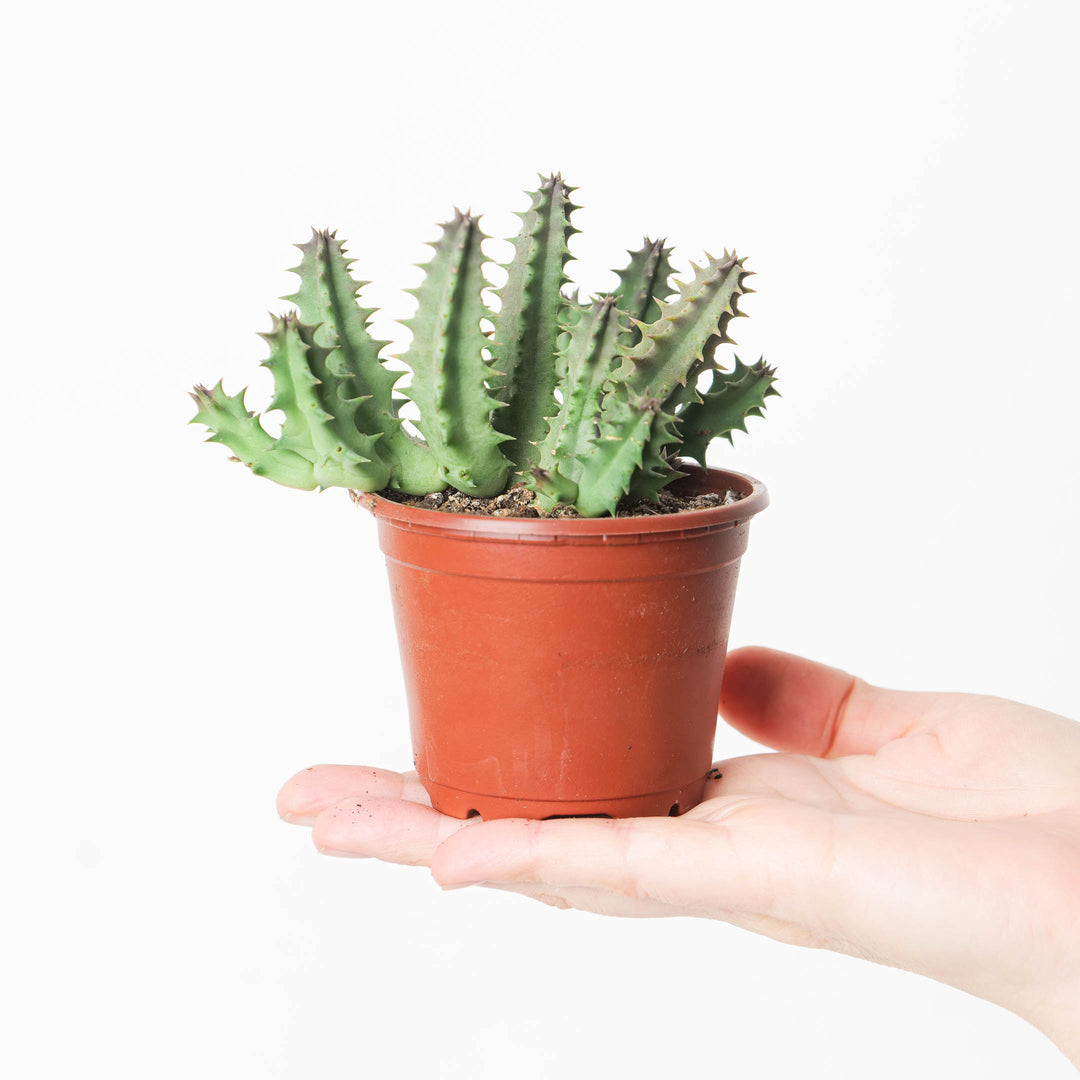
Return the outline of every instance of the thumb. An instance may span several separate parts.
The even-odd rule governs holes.
[[[794,655],[759,647],[746,647],[730,653],[726,659],[719,709],[724,720],[757,742],[778,750],[821,757],[874,753],[887,743],[921,729],[929,705],[940,695],[880,689],[835,668]]]

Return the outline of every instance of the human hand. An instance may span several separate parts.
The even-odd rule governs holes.
[[[696,915],[720,919],[785,942],[829,949],[915,971],[1005,1006],[1039,1027],[1080,1066],[1080,724],[1025,705],[976,695],[880,690],[828,666],[769,650],[749,647],[728,655],[721,701],[723,718],[750,737],[779,751],[718,762],[721,778],[709,782],[704,801],[678,818],[459,821],[433,811],[416,775],[347,766],[320,765],[293,776],[277,797],[283,819],[312,826],[315,845],[324,854],[375,857],[392,862],[427,866],[444,889],[476,883],[518,892],[556,906],[624,916]]]

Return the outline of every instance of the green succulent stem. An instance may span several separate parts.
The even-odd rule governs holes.
[[[388,342],[373,338],[367,327],[375,309],[360,306],[357,295],[367,282],[353,280],[349,268],[355,261],[346,257],[343,244],[329,230],[314,230],[308,242],[298,246],[303,259],[292,271],[300,276],[300,288],[285,299],[297,304],[301,321],[315,328],[315,341],[320,347],[339,348],[346,396],[357,402],[355,420],[359,430],[370,435],[381,435],[373,450],[390,475],[386,486],[412,494],[425,494],[447,486],[431,450],[403,428],[393,394],[394,386],[404,373],[389,370],[379,357]]]
[[[559,368],[563,399],[557,415],[550,420],[549,432],[541,445],[536,468],[530,476],[530,485],[536,489],[536,498],[542,510],[549,510],[558,502],[576,503],[578,480],[583,472],[597,432],[596,419],[599,412],[604,385],[611,373],[622,326],[614,295],[598,299],[586,309],[572,304],[564,348],[559,353]]]
[[[568,281],[564,268],[569,258],[568,240],[577,230],[570,225],[571,214],[577,208],[570,200],[571,190],[558,174],[542,179],[540,189],[532,194],[531,208],[520,215],[523,226],[514,242],[515,254],[507,269],[507,280],[498,293],[500,310],[492,316],[494,367],[493,390],[507,405],[493,418],[497,429],[510,437],[504,450],[521,476],[538,464],[538,443],[544,438],[548,420],[556,411],[555,389],[557,384],[556,357],[558,339],[566,305],[562,292]]]
[[[712,338],[726,339],[726,326],[737,313],[737,300],[743,289],[741,282],[748,272],[733,254],[722,259],[709,258],[688,284],[680,285],[678,294],[671,302],[660,302],[661,317],[648,324],[637,323],[642,338],[633,347],[620,346],[621,358],[602,403],[594,449],[579,480],[578,510],[587,517],[613,512],[620,499],[629,493],[635,475],[639,477],[638,489],[648,495],[649,480],[670,482],[665,451],[677,441],[673,413],[666,407],[668,398],[678,389],[685,388]]]
[[[280,436],[272,436],[260,415],[247,410],[244,391],[229,397],[220,382],[211,390],[195,387],[196,421],[258,475],[301,489],[341,486],[368,492],[388,488],[422,496],[450,485],[472,496],[495,497],[520,480],[533,489],[541,514],[564,503],[587,517],[613,514],[622,498],[655,499],[678,475],[681,456],[704,462],[710,441],[741,431],[775,393],[775,371],[762,361],[724,371],[717,359],[747,289],[744,261],[733,254],[708,259],[684,284],[672,280],[671,251],[662,240],[645,239],[618,275],[613,294],[582,302],[566,294],[573,189],[555,172],[532,193],[494,311],[485,306],[486,264],[478,216],[460,210],[443,226],[414,294],[418,311],[406,324],[413,341],[402,358],[412,375],[403,391],[396,389],[404,374],[383,363],[387,345],[369,332],[375,312],[359,303],[364,282],[352,278],[353,262],[334,232],[316,230],[300,248],[299,288],[287,298],[299,310],[273,318],[265,364],[274,378],[274,395],[267,409],[283,414]],[[410,400],[418,410],[421,439],[407,428],[399,409]],[[712,378],[702,394],[697,384],[707,372]]]
[[[405,324],[415,336],[412,345],[403,358],[414,374],[408,392],[420,411],[419,427],[438,464],[441,478],[467,494],[485,498],[505,491],[510,464],[499,448],[509,438],[492,427],[492,414],[499,404],[485,387],[492,370],[485,354],[489,343],[481,330],[481,320],[491,317],[481,298],[484,287],[482,242],[484,236],[475,217],[458,211],[452,221],[442,226],[442,236],[434,244],[434,256],[424,267],[425,279],[413,293],[419,301],[417,314]]]
[[[689,404],[677,415],[679,432],[682,442],[681,453],[697,461],[704,467],[707,446],[715,437],[724,437],[732,442],[732,431],[746,431],[745,422],[749,416],[762,416],[767,397],[779,394],[774,385],[776,380],[775,371],[761,359],[755,365],[744,365],[736,355],[734,371],[726,372],[714,369],[711,374],[711,384],[698,401]]]
[[[613,293],[619,310],[628,316],[627,343],[632,346],[640,340],[640,332],[636,324],[652,322],[661,317],[660,303],[668,299],[674,290],[671,281],[673,270],[670,260],[671,249],[666,247],[663,240],[649,240],[646,236],[641,249],[629,252],[631,260],[627,267],[618,272],[619,284]]]
[[[370,490],[386,486],[391,473],[374,448],[382,433],[364,434],[356,427],[356,414],[366,399],[352,396],[354,386],[339,349],[322,347],[315,340],[315,328],[304,324],[295,315],[273,316],[273,330],[262,337],[271,345],[270,357],[263,362],[273,375],[276,391],[269,408],[283,411],[285,417],[279,446],[312,458],[315,479],[320,487],[342,486]]]
[[[310,491],[318,486],[311,460],[296,452],[280,447],[262,426],[257,415],[247,410],[244,403],[246,389],[233,396],[226,395],[220,380],[211,391],[199,384],[190,395],[196,403],[197,412],[190,422],[205,425],[212,433],[206,441],[220,443],[228,447],[236,459],[250,468],[256,475],[265,476],[284,486]]]

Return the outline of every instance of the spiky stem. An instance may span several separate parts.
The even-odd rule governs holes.
[[[696,460],[704,467],[707,446],[713,438],[723,436],[732,442],[732,432],[736,430],[746,431],[745,420],[751,416],[761,416],[765,406],[765,398],[779,394],[774,386],[775,370],[764,363],[764,358],[753,365],[744,365],[736,355],[734,371],[727,373],[713,369],[711,384],[699,401],[689,404],[677,414],[679,434],[682,440],[681,454]]]
[[[629,252],[631,260],[627,267],[617,272],[619,283],[613,294],[619,310],[629,317],[631,325],[627,327],[627,342],[632,346],[640,340],[640,333],[635,324],[652,322],[661,317],[660,303],[667,300],[674,291],[670,281],[673,270],[670,260],[671,249],[665,247],[662,239],[653,241],[645,237],[642,249]]]
[[[531,208],[522,214],[522,229],[514,242],[515,254],[507,269],[508,279],[498,293],[501,309],[491,317],[495,329],[492,344],[496,372],[491,383],[496,396],[507,404],[492,418],[498,430],[511,437],[504,450],[519,474],[527,474],[538,461],[538,444],[545,436],[548,420],[557,410],[555,395],[557,342],[565,306],[561,291],[568,280],[563,269],[569,258],[568,240],[576,230],[570,224],[570,216],[576,208],[570,201],[571,190],[557,174],[541,180],[540,190],[532,194]]]
[[[314,327],[314,340],[319,346],[339,349],[345,396],[357,402],[354,419],[362,434],[383,436],[374,444],[374,452],[389,472],[388,486],[412,494],[424,494],[445,488],[437,463],[429,449],[403,429],[392,390],[404,373],[389,370],[379,357],[387,342],[373,338],[367,326],[375,310],[360,306],[357,295],[366,283],[354,280],[349,270],[354,261],[346,257],[343,245],[332,232],[314,230],[308,242],[298,246],[303,256],[300,264],[291,270],[301,278],[297,292],[283,298],[297,304],[302,322]]]
[[[596,417],[599,411],[603,387],[611,372],[622,327],[614,296],[600,297],[587,308],[571,305],[565,346],[559,353],[559,366],[563,400],[557,416],[551,420],[549,432],[541,446],[538,464],[530,479],[541,509],[549,510],[558,502],[573,504],[577,496],[577,482],[596,435]]]
[[[203,424],[213,432],[206,441],[225,444],[240,462],[248,466],[257,475],[264,476],[286,486],[310,491],[318,486],[311,461],[297,452],[279,446],[261,425],[259,417],[245,408],[245,389],[230,397],[224,391],[220,380],[212,390],[198,384],[190,395],[197,405],[197,412],[190,422]]]
[[[418,313],[406,323],[415,338],[404,359],[414,373],[408,392],[420,411],[419,427],[439,465],[440,477],[467,494],[484,497],[501,493],[505,488],[510,465],[499,448],[509,438],[492,428],[492,413],[498,404],[484,385],[492,370],[484,354],[488,344],[480,328],[481,320],[491,316],[481,297],[486,282],[481,271],[484,257],[480,247],[484,236],[475,217],[457,210],[454,220],[442,226],[443,234],[433,245],[436,254],[426,265],[424,282],[413,293],[419,301]]]
[[[693,281],[679,287],[679,295],[669,303],[660,303],[661,317],[649,324],[637,324],[642,338],[633,348],[619,347],[623,359],[610,379],[612,389],[605,396],[599,420],[599,434],[579,481],[577,507],[585,517],[613,512],[618,500],[629,491],[631,480],[646,458],[646,445],[653,441],[650,458],[660,463],[662,448],[677,439],[673,426],[674,416],[665,410],[665,402],[677,387],[686,387],[691,370],[700,362],[707,344],[713,337],[726,338],[726,325],[737,313],[737,300],[742,290],[741,280],[747,273],[738,259],[733,255],[720,259],[709,258],[707,266],[698,268]]]
[[[279,446],[312,457],[315,479],[321,487],[339,486],[373,491],[386,486],[391,472],[375,450],[381,434],[365,435],[357,427],[356,414],[366,399],[350,396],[354,388],[351,372],[346,369],[339,348],[326,348],[315,341],[315,328],[302,323],[293,315],[273,318],[273,331],[262,335],[271,347],[270,357],[263,363],[274,376],[275,394],[269,409],[281,410],[285,417]]]

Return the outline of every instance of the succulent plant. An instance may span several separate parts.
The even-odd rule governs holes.
[[[196,421],[255,473],[302,490],[335,486],[365,491],[391,489],[420,496],[452,486],[472,496],[496,496],[518,482],[532,488],[541,513],[562,502],[587,517],[612,513],[622,498],[652,499],[677,476],[680,455],[703,463],[710,440],[744,429],[747,417],[761,414],[767,397],[775,393],[775,371],[762,361],[724,371],[714,358],[747,289],[744,261],[733,254],[707,259],[687,283],[673,282],[669,248],[649,239],[631,257],[612,294],[584,302],[566,293],[573,190],[557,174],[542,180],[525,213],[495,309],[485,303],[483,235],[477,216],[459,211],[442,228],[417,289],[418,312],[406,323],[414,338],[402,358],[412,375],[405,392],[418,409],[419,438],[406,429],[394,387],[405,374],[384,364],[385,342],[372,337],[368,328],[374,310],[363,307],[342,242],[330,231],[315,231],[301,250],[294,312],[273,318],[267,361],[276,389],[269,408],[284,414],[280,436],[274,438],[245,404],[245,390],[229,397],[220,382],[212,389],[195,387]],[[710,383],[702,392],[697,384],[707,373]]]

